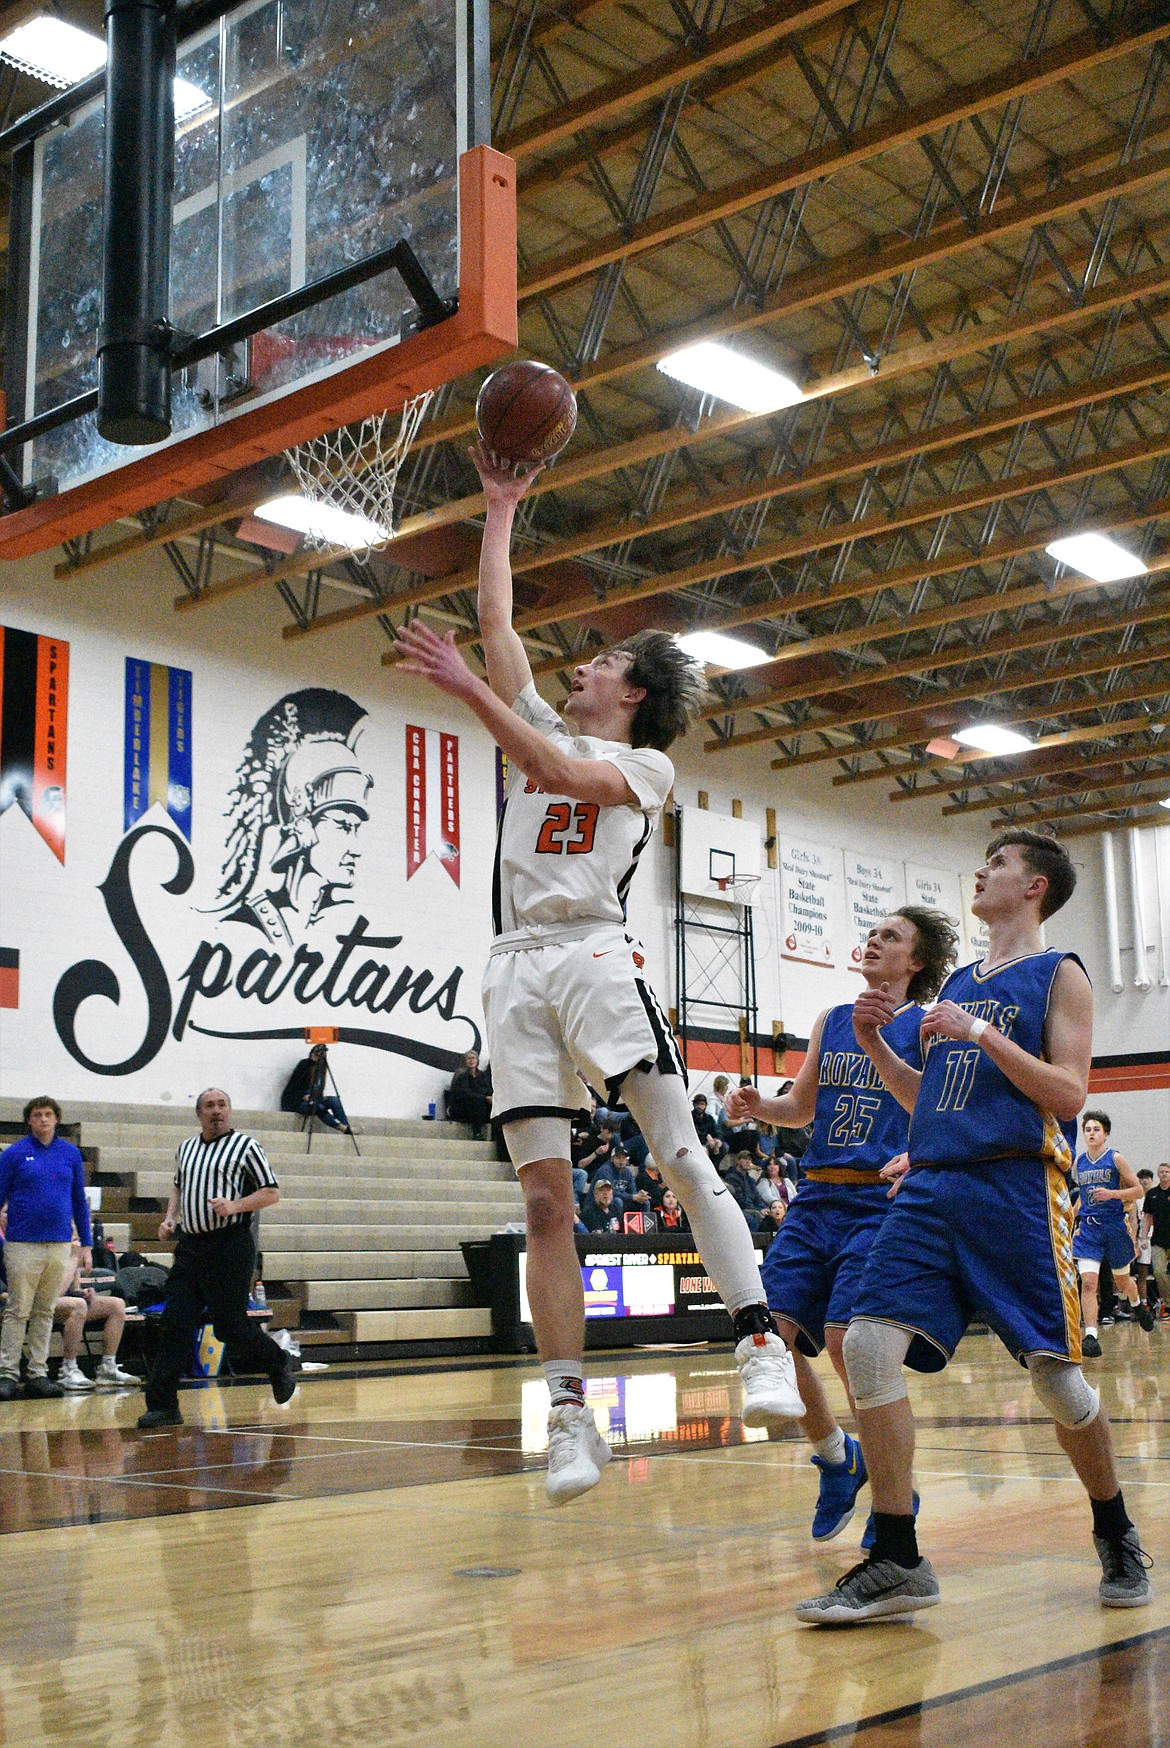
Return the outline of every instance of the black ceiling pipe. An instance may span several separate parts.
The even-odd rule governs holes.
[[[98,432],[109,441],[127,445],[158,443],[171,434],[171,373],[169,359],[169,281],[174,172],[175,0],[105,0],[106,74],[102,316],[98,344]]]

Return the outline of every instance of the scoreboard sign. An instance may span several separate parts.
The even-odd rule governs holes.
[[[601,1234],[576,1238],[584,1289],[588,1347],[627,1346],[656,1342],[730,1340],[732,1323],[689,1236]],[[464,1245],[472,1279],[481,1285],[492,1308],[493,1346],[502,1351],[531,1351],[534,1346],[527,1283],[527,1259],[523,1235],[501,1233],[482,1245]]]

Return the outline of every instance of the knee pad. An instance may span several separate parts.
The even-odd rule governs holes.
[[[566,1118],[542,1116],[519,1118],[503,1125],[503,1132],[513,1165],[518,1170],[525,1165],[544,1159],[571,1160],[570,1123]]]
[[[1087,1382],[1079,1365],[1047,1356],[1031,1356],[1026,1361],[1034,1390],[1040,1402],[1059,1425],[1071,1430],[1082,1429],[1093,1422],[1100,1410],[1099,1392]]]
[[[912,1338],[908,1331],[873,1320],[860,1317],[849,1324],[843,1343],[843,1355],[851,1391],[858,1409],[878,1408],[900,1400],[908,1395],[902,1366]]]

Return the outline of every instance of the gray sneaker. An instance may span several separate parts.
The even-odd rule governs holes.
[[[832,1591],[797,1605],[795,1612],[797,1619],[810,1624],[829,1625],[861,1624],[873,1620],[900,1616],[936,1605],[940,1599],[938,1581],[928,1560],[923,1557],[916,1568],[907,1569],[889,1560],[867,1560],[856,1565],[840,1579]]]
[[[1118,1542],[1094,1535],[1093,1540],[1103,1573],[1098,1592],[1101,1606],[1112,1608],[1125,1608],[1147,1605],[1151,1599],[1151,1588],[1147,1573],[1152,1561],[1140,1546],[1137,1528],[1131,1525]]]

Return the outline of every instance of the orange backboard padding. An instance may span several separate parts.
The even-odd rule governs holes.
[[[517,346],[516,171],[514,161],[489,147],[476,147],[461,156],[459,170],[460,250],[459,309],[454,316],[342,371],[177,444],[132,461],[122,469],[0,518],[0,558],[12,559],[40,552],[167,499],[198,489],[321,433],[389,408],[493,361]]]

